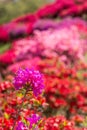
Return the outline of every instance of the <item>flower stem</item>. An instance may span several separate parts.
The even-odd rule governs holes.
[[[22,97],[22,102],[16,114],[16,118],[14,122],[12,130],[14,130],[16,123],[17,120],[20,114],[22,106],[23,106],[23,103],[25,99],[26,95],[28,91],[28,86],[25,92],[23,99]]]

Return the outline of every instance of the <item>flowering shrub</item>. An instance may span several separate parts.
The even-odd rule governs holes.
[[[87,105],[86,96],[87,90],[86,81],[87,75],[86,77],[87,69],[87,65],[82,63],[79,63],[72,67],[72,68],[68,66],[68,68],[61,62],[56,58],[57,59],[53,58],[49,59],[39,60],[36,67],[41,72],[44,74],[44,78],[45,88],[44,94],[45,98],[38,94],[41,94],[42,90],[42,88],[39,82],[44,83],[40,79],[40,73],[35,73],[38,72],[31,69],[24,69],[18,70],[14,79],[14,84],[16,88],[17,86],[18,91],[14,91],[14,89],[13,85],[9,82],[2,82],[0,86],[1,90],[0,94],[1,104],[1,123],[0,125],[3,130],[6,129],[12,129],[12,127],[15,124],[17,130],[24,128],[26,130],[33,127],[39,130],[40,129],[47,130],[51,129],[52,130],[56,129],[63,130],[69,129],[72,130],[86,130],[86,121]],[[36,82],[39,86],[37,90],[36,87],[32,87],[36,84]],[[25,67],[22,63],[21,67],[27,68],[25,62]],[[34,90],[34,96],[33,94],[30,90]],[[37,123],[37,120],[38,122],[40,118],[43,121],[41,121]],[[30,85],[30,88],[29,85],[29,84],[34,83],[33,86]],[[19,115],[16,118],[15,115]],[[16,123],[13,121],[16,120]],[[38,95],[38,97],[34,97]],[[38,90],[40,89],[41,91]],[[39,91],[40,93],[37,92]],[[4,104],[5,101],[5,106]],[[21,110],[20,108],[21,105]],[[37,113],[36,115],[34,114]],[[63,116],[60,115],[62,114]],[[3,126],[2,124],[3,121]]]
[[[58,1],[58,0],[52,4],[46,6],[42,8],[37,11],[37,15],[42,18],[43,17],[53,17],[54,15],[54,17],[58,16],[63,17],[69,15],[75,16],[84,14],[85,12],[86,14],[87,8],[87,1],[81,0],[83,1],[75,0],[77,1],[73,0],[69,1],[64,0]]]
[[[11,22],[12,23],[5,24],[0,27],[1,34],[0,37],[0,42],[6,42],[17,38],[26,36],[32,33],[33,29],[32,25],[33,27],[33,24],[31,23],[20,24]]]
[[[16,125],[17,128],[15,129],[20,130],[18,129],[22,130],[23,127],[27,129],[30,128],[31,130],[34,126],[35,130],[36,128],[40,129],[39,128],[38,124],[36,127],[36,125],[40,120],[41,119],[39,115],[37,114],[33,114],[36,112],[38,113],[38,108],[42,106],[40,105],[44,103],[44,100],[42,96],[42,99],[40,95],[41,95],[43,88],[44,90],[44,85],[42,76],[39,71],[36,71],[32,69],[28,69],[22,69],[18,70],[15,77],[13,81],[14,85],[11,83],[7,81],[0,83],[0,89],[1,89],[0,93],[0,97],[1,101],[0,100],[1,108],[0,115],[1,113],[0,120],[1,118],[0,125],[1,129],[4,130],[4,129],[6,130],[10,129],[14,130]],[[14,91],[14,87],[21,90]],[[35,109],[32,109],[32,108],[34,104]],[[34,92],[34,96],[32,92],[32,90]],[[19,122],[18,124],[16,123]],[[26,124],[25,122],[26,120]],[[22,88],[23,87],[25,88]],[[27,123],[28,122],[30,123]]]
[[[75,26],[80,28],[78,29],[81,29],[85,31],[86,34],[87,29],[86,25],[87,25],[85,21],[79,18],[72,18],[74,19],[70,18],[65,18],[60,21],[57,21],[56,19],[56,21],[52,19],[53,20],[49,19],[41,19],[35,22],[34,26],[33,27],[35,31],[36,29],[39,30],[43,31],[41,30],[46,30],[50,28],[58,29],[73,26],[71,25],[75,25]]]
[[[41,8],[34,13],[25,15],[11,21],[10,23],[1,25],[0,28],[0,39],[1,43],[2,41],[6,42],[13,39],[20,37],[22,37],[26,36],[30,34],[32,34],[32,33],[34,29],[33,27],[34,27],[38,20],[42,19],[43,18],[47,18],[51,17],[52,18],[56,18],[57,16],[61,17],[68,16],[78,16],[78,15],[80,16],[84,14],[86,14],[87,8],[87,1],[81,0],[83,1],[75,0],[77,1],[73,0],[69,1],[63,0],[59,1],[59,0],[51,4],[46,5],[46,6]]]
[[[29,14],[25,16],[18,18],[7,24],[2,25],[0,28],[0,41],[6,41],[14,39],[18,37],[23,37],[28,35],[32,33],[32,35],[28,37],[13,41],[10,48],[6,51],[0,55],[0,130],[87,130],[87,66],[85,56],[87,52],[87,24],[84,20],[77,18],[73,19],[71,18],[67,18],[61,21],[56,20],[42,19],[48,17],[57,17],[57,15],[61,16],[61,17],[72,14],[74,16],[79,14],[80,15],[84,14],[87,10],[86,6],[87,2],[82,0],[73,0],[69,1],[65,0],[57,1],[42,8],[33,14]]]
[[[67,118],[71,118],[69,117],[77,113],[86,113],[86,106],[87,108],[86,99],[87,87],[85,82],[86,80],[84,76],[84,70],[87,71],[87,65],[81,65],[81,68],[79,64],[73,67],[72,69],[68,67],[68,71],[67,68],[63,65],[58,65],[58,61],[57,60],[53,60],[53,62],[51,58],[51,60],[45,61],[40,64],[42,65],[39,65],[39,70],[40,68],[42,72],[45,73],[46,77],[46,82],[45,80],[46,85],[45,90],[47,102],[51,105],[48,106],[51,107],[51,112],[53,107],[53,111],[55,107],[55,114],[56,112],[56,107],[58,113],[58,107],[59,109],[59,113],[63,112],[64,116],[65,114]],[[69,114],[70,111],[70,116]]]
[[[79,128],[75,127],[75,123],[74,125],[75,121],[74,123],[73,120],[68,121],[65,117],[61,116],[54,116],[56,117],[51,117],[47,119],[44,127],[44,130],[50,130],[48,129],[55,130],[62,130],[60,129],[65,130],[87,130],[87,128]]]
[[[61,60],[68,64],[73,63],[74,63],[78,60],[84,60],[84,54],[86,53],[87,49],[87,37],[86,39],[87,33],[87,27],[85,22],[78,19],[70,20],[72,19],[66,19],[66,20],[59,23],[58,24],[56,29],[50,29],[42,31],[37,31],[39,30],[34,31],[34,35],[32,37],[21,39],[12,43],[12,46],[10,50],[1,55],[0,56],[0,61],[6,63],[10,63],[18,61],[24,59],[30,59],[37,56],[42,57],[55,57],[59,56]],[[22,48],[24,49],[21,49]]]

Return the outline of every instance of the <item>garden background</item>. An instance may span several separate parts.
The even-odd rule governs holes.
[[[87,0],[1,0],[0,3],[0,130],[87,130]]]

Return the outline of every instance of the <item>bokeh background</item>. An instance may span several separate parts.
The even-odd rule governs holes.
[[[20,121],[26,125],[29,130],[36,130],[35,128],[29,128],[29,124],[27,121],[27,117],[30,117],[33,112],[33,114],[37,113],[41,118],[41,122],[33,125],[39,130],[87,130],[87,0],[0,0],[0,130],[13,130],[14,123],[15,125],[15,130],[23,130],[21,129],[16,129],[17,126]],[[31,68],[38,70],[43,74],[44,84],[45,85],[43,93],[37,97],[31,92],[27,93],[25,99],[23,99],[25,89],[16,91],[14,87],[13,80],[15,74],[19,68],[25,69],[26,67]],[[18,109],[21,105],[21,111],[18,115]]]
[[[24,0],[26,1],[22,0],[0,0],[0,16],[1,20],[0,18],[0,24],[8,22],[14,18],[17,18],[18,16],[26,14],[30,12],[34,12],[35,11],[42,6],[47,4],[48,3],[52,1],[50,0],[36,0],[38,1],[32,0]]]

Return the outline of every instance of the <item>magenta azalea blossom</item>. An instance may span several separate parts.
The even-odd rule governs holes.
[[[13,83],[16,89],[18,90],[25,86],[29,87],[28,86],[29,84],[30,89],[32,89],[35,96],[37,96],[42,93],[42,92],[44,88],[43,77],[41,73],[39,71],[31,69],[25,68],[27,69],[19,69],[16,74],[15,79],[14,77]]]
[[[28,120],[30,124],[30,128],[32,128],[34,124],[35,125],[36,125],[40,119],[40,116],[36,114],[32,114],[32,116],[26,119]]]
[[[16,128],[16,130],[28,130],[28,126],[27,128],[23,122],[18,122],[18,124]]]

